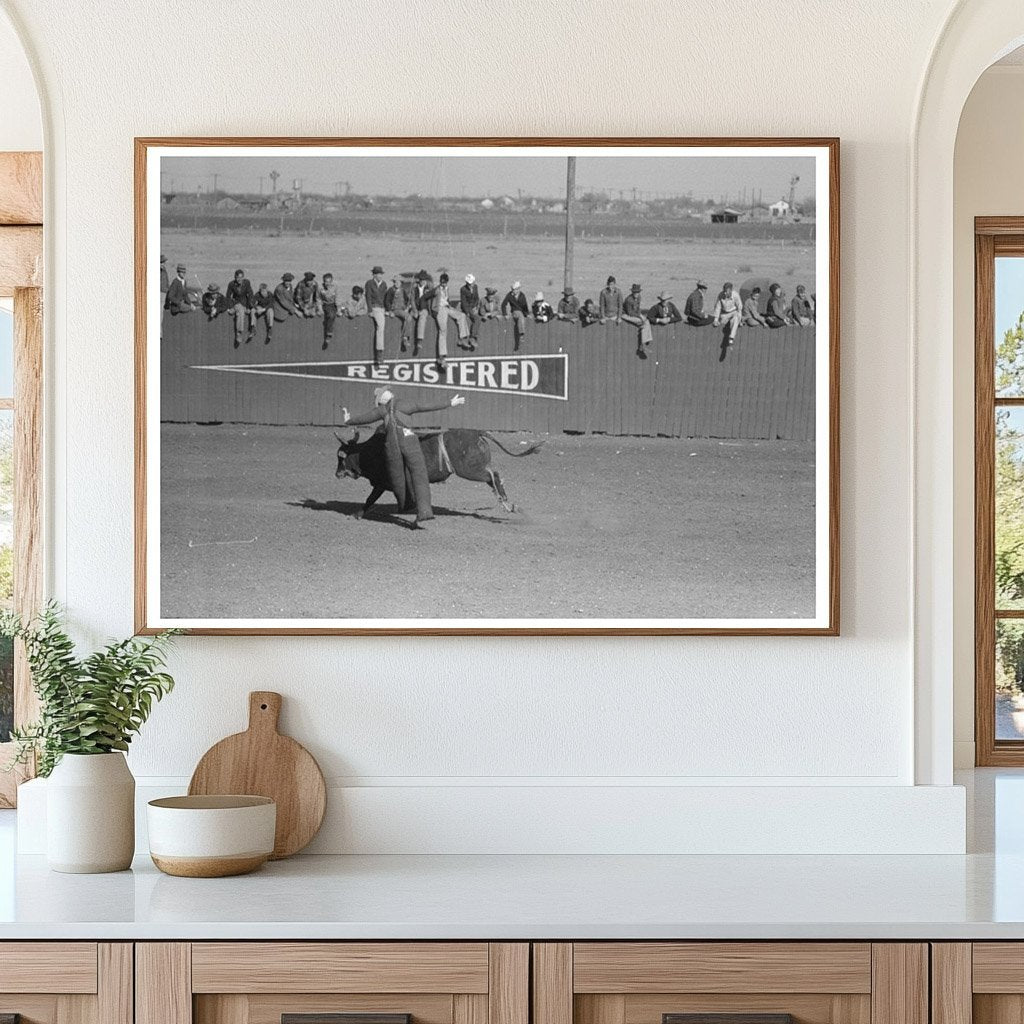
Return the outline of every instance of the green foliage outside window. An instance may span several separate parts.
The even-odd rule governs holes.
[[[1007,408],[996,409],[995,492],[995,605],[997,609],[1024,608],[1024,432],[1020,427],[1023,410],[1014,417]],[[996,687],[1003,692],[1024,692],[1024,629],[1018,621],[1004,619],[996,621]],[[996,395],[1024,395],[1024,311],[1014,326],[1007,330],[996,350]]]

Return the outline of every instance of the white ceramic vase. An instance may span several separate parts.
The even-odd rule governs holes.
[[[100,873],[124,870],[130,867],[134,852],[135,832],[134,814],[135,781],[121,752],[89,755],[65,754],[49,777],[47,783],[47,861],[51,870],[70,873]]]

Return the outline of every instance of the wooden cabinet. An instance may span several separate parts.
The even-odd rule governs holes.
[[[24,1024],[132,1024],[132,943],[58,942],[0,942],[0,1017],[12,1017]]]
[[[24,942],[0,943],[0,1015],[19,1014],[22,1024],[1020,1024],[1024,1019],[1024,943],[715,942],[256,942]]]
[[[529,1024],[529,946],[525,943],[449,942],[344,943],[268,942],[140,943],[136,948],[136,1024],[281,1024],[286,1017],[288,1024],[404,1024],[406,1014],[411,1024]]]
[[[929,1024],[929,950],[924,943],[649,942],[603,943],[538,943],[533,946],[533,1024]]]
[[[1024,1018],[1024,942],[978,942],[974,943],[937,943],[932,945],[933,1007],[934,1024],[1019,1024]]]

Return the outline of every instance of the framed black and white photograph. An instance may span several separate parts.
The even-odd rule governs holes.
[[[839,148],[837,139],[171,139],[136,139],[136,626],[141,633],[176,627],[207,633],[830,634],[838,633],[838,412]]]

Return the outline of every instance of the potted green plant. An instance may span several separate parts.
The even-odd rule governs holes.
[[[123,756],[133,737],[149,717],[154,703],[171,691],[174,680],[163,670],[173,630],[150,638],[134,637],[112,643],[84,657],[77,656],[57,605],[51,602],[36,618],[25,623],[13,611],[0,612],[0,634],[23,642],[40,713],[37,721],[11,732],[18,749],[13,765],[35,757],[37,774],[47,778],[47,859],[52,870],[77,873],[117,871],[129,868],[134,852],[134,779]]]

